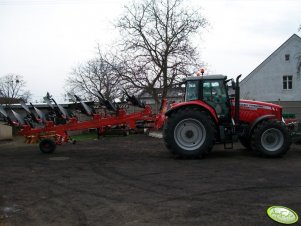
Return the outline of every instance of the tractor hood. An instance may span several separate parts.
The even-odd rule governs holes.
[[[274,118],[278,120],[282,120],[282,107],[278,105],[270,103],[258,101],[246,100],[240,100],[239,117],[241,122],[251,123],[258,119],[259,118],[266,117],[270,117]],[[231,100],[232,110],[232,117],[233,117],[235,110],[235,100]]]
[[[249,108],[251,110],[263,109],[275,111],[281,111],[282,109],[283,108],[279,105],[265,102],[258,101],[246,100],[241,99],[243,100],[240,100],[240,107],[243,108]],[[234,104],[234,101],[232,101],[232,104]]]

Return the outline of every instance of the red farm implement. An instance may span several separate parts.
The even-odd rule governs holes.
[[[25,137],[25,143],[39,143],[40,150],[44,153],[51,153],[55,150],[56,146],[68,142],[74,142],[68,134],[71,131],[92,129],[96,129],[99,135],[105,133],[107,129],[117,128],[126,132],[128,132],[140,128],[159,129],[163,126],[165,118],[165,113],[167,106],[167,102],[165,99],[162,104],[162,109],[158,114],[154,114],[150,106],[139,101],[135,96],[131,96],[126,93],[127,97],[127,103],[139,108],[142,110],[131,113],[127,113],[126,108],[110,101],[104,98],[103,94],[99,93],[97,95],[99,98],[104,111],[96,113],[95,109],[91,108],[76,95],[69,95],[77,102],[79,102],[82,108],[89,119],[84,121],[79,121],[77,117],[70,113],[63,107],[50,98],[45,98],[45,102],[49,105],[50,109],[46,116],[43,112],[31,104],[31,107],[35,110],[36,114],[35,115],[23,101],[21,105],[28,114],[23,118],[18,113],[13,110],[11,110],[16,120],[12,120],[8,115],[4,108],[0,106],[0,111],[10,125],[20,127],[19,134]]]

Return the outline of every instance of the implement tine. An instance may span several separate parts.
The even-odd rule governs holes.
[[[4,117],[8,117],[8,115],[6,111],[3,107],[4,106],[0,105],[0,112]]]
[[[69,117],[69,116],[65,109],[63,109],[65,108],[58,104],[57,103],[52,97],[52,100],[59,109],[62,114],[63,117],[65,118]]]
[[[23,102],[21,99],[20,104],[27,113],[31,114],[31,112],[29,108],[24,101]]]
[[[15,126],[15,123],[13,121],[8,115],[6,111],[3,107],[4,106],[0,105],[0,113],[4,116],[6,121],[7,121],[9,125],[14,126]]]
[[[53,104],[52,104],[50,99],[47,97],[45,97],[43,98],[46,103],[53,109],[54,109],[54,108]]]
[[[92,111],[93,112],[91,108],[84,102],[76,95],[74,93],[74,97],[75,97],[77,101],[79,101],[85,110],[88,115],[92,115]]]
[[[24,125],[25,123],[20,114],[16,112],[13,110],[11,110],[13,114],[19,123],[19,124]]]
[[[75,102],[76,104],[77,100],[74,95],[75,94],[72,94],[68,92],[67,94],[70,99],[74,102]]]
[[[44,123],[46,120],[44,113],[33,105],[31,102],[30,104],[34,109],[39,117]]]

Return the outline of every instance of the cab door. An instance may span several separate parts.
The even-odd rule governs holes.
[[[223,80],[206,80],[204,81],[203,82],[203,101],[205,102],[214,108],[217,114],[218,118],[222,119],[224,118],[225,119],[229,116],[228,97],[226,92],[226,88]]]

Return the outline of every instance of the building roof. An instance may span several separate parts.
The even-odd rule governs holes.
[[[240,82],[242,84],[246,82],[254,76],[259,69],[260,69],[267,63],[283,48],[294,39],[296,39],[300,41],[301,43],[301,37],[295,34],[294,34],[288,39],[279,47],[270,55],[260,64],[248,75]]]
[[[33,103],[34,106],[38,108],[49,108],[50,106],[46,103]],[[12,109],[23,109],[22,105],[18,102],[19,103],[11,104],[10,107]],[[68,107],[70,105],[74,104],[74,102],[67,102],[66,103],[62,103],[58,104],[61,105],[63,107]],[[27,103],[26,104],[27,106],[31,108],[31,105]],[[54,106],[56,105],[54,104],[53,104]]]
[[[0,104],[13,104],[21,102],[20,101],[20,99],[16,98],[1,97],[0,98]]]

